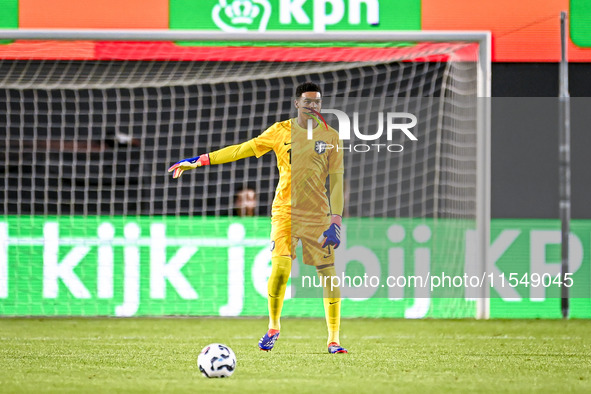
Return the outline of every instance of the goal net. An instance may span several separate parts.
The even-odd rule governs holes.
[[[270,215],[278,174],[274,154],[188,172],[177,181],[165,170],[176,161],[254,138],[273,123],[294,117],[294,87],[309,80],[323,87],[323,108],[337,108],[350,116],[352,137],[345,141],[345,243],[341,256],[344,273],[353,276],[374,272],[384,284],[387,277],[425,276],[431,271],[460,275],[479,266],[476,249],[470,243],[480,240],[488,222],[478,211],[487,203],[485,162],[486,140],[477,98],[486,94],[487,80],[482,63],[482,42],[468,36],[456,40],[388,38],[298,43],[277,42],[271,34],[260,44],[207,42],[196,33],[193,42],[171,42],[157,35],[82,41],[73,31],[67,40],[14,40],[0,46],[0,118],[5,129],[0,138],[0,177],[0,313],[6,315],[265,315]],[[350,284],[350,304],[343,307],[343,316],[472,317],[476,315],[475,293],[466,288],[435,289],[398,282],[357,294]],[[388,113],[409,114],[417,119],[408,134],[398,129],[387,135]],[[321,304],[310,311],[306,300],[297,300],[285,313],[296,316],[321,315]],[[245,189],[255,196],[256,206],[247,212],[239,207]],[[383,126],[383,136],[370,140],[358,136],[375,134]],[[336,128],[336,117],[326,113],[325,118]],[[306,272],[304,267],[293,272],[291,279]]]

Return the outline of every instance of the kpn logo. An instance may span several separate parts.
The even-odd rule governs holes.
[[[265,31],[269,28],[277,29],[312,30],[316,32],[325,32],[328,25],[345,30],[349,27],[363,25],[375,26],[379,24],[379,0],[218,0],[212,10],[212,18],[217,27],[226,32]],[[365,14],[365,19],[362,18],[362,8]]]
[[[219,0],[218,4],[215,5],[212,12],[212,17],[214,22],[221,30],[229,32],[250,30],[265,31],[267,27],[272,11],[272,6],[268,0]]]

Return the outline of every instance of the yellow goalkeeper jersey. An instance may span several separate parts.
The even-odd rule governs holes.
[[[307,223],[322,223],[330,213],[330,208],[326,190],[326,181],[329,174],[344,173],[343,158],[343,151],[336,146],[343,148],[338,137],[338,132],[329,126],[320,123],[313,131],[313,137],[310,141],[307,137],[307,130],[299,126],[295,118],[274,124],[260,135],[248,142],[251,146],[257,158],[272,150],[276,153],[280,177],[272,207],[272,216],[283,215],[291,215],[292,220],[300,220]]]

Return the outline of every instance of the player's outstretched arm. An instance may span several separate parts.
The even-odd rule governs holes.
[[[340,231],[342,224],[342,215],[344,207],[343,178],[343,173],[329,175],[330,185],[331,219],[331,223],[328,229],[323,234],[325,238],[321,247],[325,247],[329,245],[337,249],[340,244]]]
[[[184,171],[211,164],[221,164],[230,162],[256,155],[252,147],[251,140],[241,144],[229,146],[213,152],[187,159],[184,159],[176,163],[169,168],[167,172],[173,172],[173,178],[177,178],[181,176]]]

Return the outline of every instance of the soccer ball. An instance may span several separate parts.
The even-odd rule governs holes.
[[[228,347],[222,344],[214,343],[205,347],[198,356],[197,363],[200,371],[205,377],[212,378],[222,378],[231,376],[235,370],[236,364],[236,357],[233,351]]]

